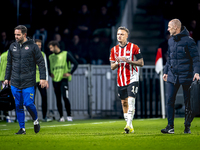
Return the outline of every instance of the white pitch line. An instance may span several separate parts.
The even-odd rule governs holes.
[[[57,125],[45,126],[40,127],[42,128],[48,128],[55,127],[68,126],[79,125],[81,124],[66,124],[62,125]],[[109,123],[113,123],[117,121],[110,121],[108,122],[103,122],[89,123],[83,123],[86,124],[100,124]],[[28,127],[25,129],[31,129],[34,127]],[[0,129],[1,130],[11,130],[9,129]]]
[[[90,123],[93,124],[101,124],[106,123],[104,122],[98,122],[94,123]],[[105,122],[107,123],[112,123],[117,121],[109,121],[111,122]]]
[[[149,118],[147,119],[134,119],[138,121],[140,121],[153,120],[158,120],[162,118]],[[134,120],[133,120],[133,121],[134,121]]]

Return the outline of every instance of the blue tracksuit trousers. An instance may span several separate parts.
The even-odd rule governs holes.
[[[19,89],[11,85],[11,90],[15,100],[16,110],[17,117],[19,124],[20,128],[25,128],[25,120],[24,107],[23,107],[24,105],[32,117],[34,121],[35,120],[38,118],[37,113],[36,106],[35,108],[34,101],[34,97],[35,89],[33,85],[33,87],[29,87],[24,89]]]

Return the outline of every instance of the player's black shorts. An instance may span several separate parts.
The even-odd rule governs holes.
[[[122,87],[118,87],[118,95],[120,99],[124,99],[130,97],[128,96],[136,98],[138,92],[138,88],[139,84],[138,82],[134,82],[130,84]]]

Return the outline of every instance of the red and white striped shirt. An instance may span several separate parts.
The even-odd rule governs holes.
[[[118,64],[117,79],[118,85],[119,87],[129,85],[131,83],[139,81],[138,68],[134,65],[132,65],[123,61],[122,61]],[[127,59],[132,61],[136,61],[136,59],[135,55],[139,54],[140,52],[140,48],[136,45],[132,43],[128,42],[126,46],[125,47],[121,47],[118,45],[114,46],[111,50],[110,59],[111,62],[115,62],[117,57],[123,57],[127,58]]]

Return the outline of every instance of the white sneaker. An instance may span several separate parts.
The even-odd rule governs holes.
[[[40,130],[40,125],[38,119],[36,119],[33,124],[34,124],[34,129],[35,133],[38,133]]]
[[[6,117],[6,122],[9,123],[13,123],[13,122],[9,116]]]
[[[51,122],[53,120],[51,118],[45,117],[47,118],[42,119],[43,122]]]
[[[64,117],[61,117],[59,121],[60,122],[65,122],[65,121]]]
[[[47,118],[46,120],[47,122],[51,122],[53,120],[51,118]]]
[[[39,124],[39,122],[37,118],[33,123],[35,125]]]
[[[73,118],[70,116],[68,116],[67,119],[67,121],[73,121]]]

